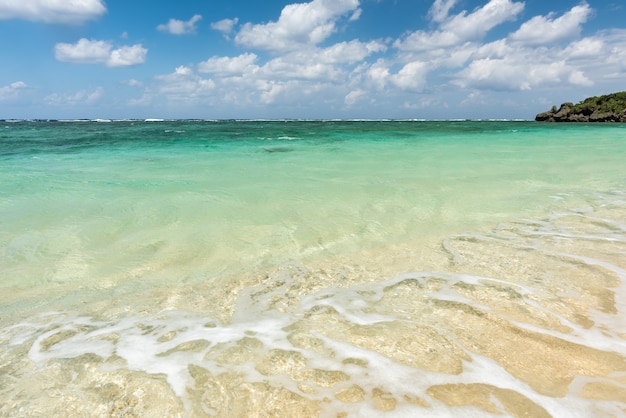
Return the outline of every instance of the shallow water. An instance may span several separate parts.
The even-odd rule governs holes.
[[[198,416],[376,416],[621,416],[626,410],[626,129],[620,125],[557,125],[523,122],[280,122],[126,121],[122,122],[21,122],[4,124],[0,134],[0,412],[4,416]]]

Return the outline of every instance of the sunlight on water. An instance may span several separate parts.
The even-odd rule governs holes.
[[[78,134],[52,126],[33,132],[24,129],[4,140],[0,183],[2,302],[0,337],[0,413],[4,416],[417,416],[619,416],[626,413],[626,208],[623,128],[555,128],[529,123],[451,123],[443,127],[430,123],[238,124],[174,123],[140,128],[128,122]]]

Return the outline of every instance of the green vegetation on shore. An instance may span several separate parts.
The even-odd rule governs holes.
[[[590,97],[576,104],[570,103],[563,103],[560,108],[553,106],[551,110],[546,112],[540,113],[536,116],[535,120],[539,121],[560,122],[626,122],[626,91],[606,95]]]

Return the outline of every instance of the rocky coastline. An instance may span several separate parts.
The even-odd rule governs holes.
[[[551,110],[537,114],[535,118],[536,121],[557,122],[619,122],[626,123],[626,92],[620,92],[607,95],[590,97],[577,104],[569,102],[563,103],[558,109],[554,105]]]

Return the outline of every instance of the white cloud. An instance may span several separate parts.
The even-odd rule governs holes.
[[[192,67],[179,67],[174,73],[156,77],[157,91],[171,103],[190,104],[199,104],[222,107],[226,104],[240,108],[252,106],[279,105],[287,106],[290,111],[293,107],[288,104],[299,104],[306,97],[309,103],[319,103],[323,100],[328,100],[328,95],[341,95],[343,90],[347,88],[340,84],[331,84],[328,79],[333,76],[327,72],[340,72],[329,65],[312,65],[294,62],[285,57],[278,58],[271,60],[260,67],[254,63],[255,56],[244,55],[237,57],[214,57],[198,65],[198,71],[206,71],[210,69],[212,78],[206,79],[195,73]]]
[[[135,65],[144,63],[147,55],[147,49],[143,48],[141,44],[137,44],[132,46],[125,46],[115,49],[111,43],[107,41],[95,40],[89,40],[83,37],[76,44],[58,43],[55,47],[55,56],[57,60],[65,62],[93,64],[101,63],[111,67],[118,67]]]
[[[215,82],[210,79],[205,79],[197,75],[192,68],[185,66],[178,66],[173,73],[156,77],[159,87],[158,91],[167,97],[170,101],[188,104],[195,104],[200,100],[208,97],[212,95],[215,88]]]
[[[469,15],[465,11],[444,22],[441,28],[445,31],[454,33],[464,40],[469,40],[483,37],[487,32],[496,26],[507,21],[515,19],[517,15],[523,11],[525,3],[508,0],[492,0]]]
[[[168,33],[176,35],[190,34],[196,32],[197,24],[202,18],[202,16],[197,14],[191,18],[187,21],[183,21],[175,19],[171,19],[165,24],[161,24],[157,26],[157,30]]]
[[[448,17],[450,9],[456,4],[457,0],[435,0],[429,11],[429,15],[434,22],[442,22]]]
[[[361,17],[362,13],[362,9],[361,8],[357,8],[359,9],[356,9],[349,19],[350,22],[355,21],[356,21]]]
[[[287,83],[279,82],[272,81],[272,82],[263,83],[261,89],[260,99],[262,103],[267,104],[271,104],[275,102],[278,96],[285,92],[288,87]]]
[[[600,31],[592,36],[580,39],[565,45],[556,44],[536,46],[501,39],[481,46],[467,47],[469,54],[468,62],[458,66],[458,73],[452,77],[452,84],[464,88],[487,90],[506,91],[532,90],[544,87],[557,88],[566,88],[587,87],[614,80],[626,80],[626,30]]]
[[[367,93],[366,91],[361,89],[357,89],[357,90],[350,91],[345,97],[344,101],[347,106],[352,106],[359,101],[364,97],[366,97]]]
[[[582,58],[595,57],[602,51],[606,48],[606,44],[603,40],[593,37],[588,38],[584,38],[579,41],[573,42],[566,47],[563,52],[567,57],[575,59],[576,58]]]
[[[135,79],[131,79],[126,81],[123,83],[131,87],[139,87],[143,85],[144,84],[140,81]]]
[[[276,58],[269,61],[261,68],[260,74],[264,79],[276,81],[281,80],[308,80],[329,81],[338,80],[342,73],[341,68],[335,66],[328,63],[313,61],[303,55],[296,53],[294,55]],[[298,55],[307,61],[297,59]]]
[[[235,82],[234,77],[240,77],[240,87],[257,89],[260,84],[269,96],[274,97],[286,82],[299,81],[317,82],[322,81],[329,82],[342,82],[350,73],[354,64],[359,64],[368,56],[386,49],[386,45],[377,41],[363,43],[355,40],[348,42],[341,42],[326,48],[313,47],[305,51],[291,51],[262,63],[258,63],[259,57],[252,53],[245,53],[235,57],[213,57],[198,64],[196,69],[201,73],[211,73],[217,83]]]
[[[590,80],[600,82],[608,80],[623,80],[622,83],[626,82],[626,30],[622,29],[613,29],[615,30],[601,31],[592,36],[575,41],[562,48],[553,47],[551,52],[555,59],[562,59],[581,71],[583,71],[585,76]],[[573,80],[581,80],[577,77],[573,77]]]
[[[102,87],[98,87],[92,91],[83,90],[73,93],[62,93],[64,94],[55,93],[47,96],[43,99],[45,103],[55,106],[74,106],[88,104],[92,104],[98,101],[104,95],[104,90]]]
[[[485,44],[471,48],[467,48],[469,53],[472,54],[477,58],[487,57],[496,58],[502,58],[508,55],[515,53],[515,49],[508,43],[506,39],[500,39],[495,41]]]
[[[426,84],[426,76],[429,69],[427,63],[416,61],[407,64],[395,74],[389,77],[390,79],[395,85],[403,90],[414,91],[419,91],[423,89]]]
[[[109,59],[112,46],[109,42],[103,41],[89,40],[82,37],[76,44],[58,43],[55,47],[55,56],[57,60],[67,62],[90,63],[104,63]]]
[[[258,58],[256,54],[250,53],[245,53],[233,58],[229,57],[213,57],[205,61],[198,64],[198,71],[202,73],[210,73],[224,75],[239,75],[247,71],[256,71],[259,67],[254,63]]]
[[[262,24],[246,24],[236,33],[237,19],[226,19],[210,25],[225,35],[236,34],[234,43],[249,48],[234,56],[214,56],[195,65],[180,66],[172,73],[156,77],[153,84],[145,89],[141,104],[170,102],[177,109],[201,104],[203,108],[228,109],[254,115],[254,110],[281,109],[287,113],[312,108],[376,111],[375,106],[386,115],[435,106],[442,109],[450,102],[468,109],[471,105],[460,96],[480,97],[492,106],[490,91],[501,91],[510,103],[514,103],[516,95],[510,93],[544,88],[573,90],[598,84],[603,80],[626,80],[626,30],[605,31],[569,42],[555,42],[538,45],[521,36],[533,25],[548,24],[543,30],[548,39],[568,40],[567,34],[577,37],[589,10],[585,2],[558,17],[550,14],[540,19],[529,16],[507,35],[484,42],[483,38],[497,25],[519,17],[524,5],[520,0],[483,0],[482,6],[470,11],[454,12],[455,5],[466,3],[453,0],[435,0],[429,12],[435,29],[418,31],[396,40],[368,40],[349,39],[323,45],[340,24],[350,24],[350,18],[360,15],[359,0],[314,0],[310,2],[286,6],[277,20]],[[92,44],[94,61],[101,62],[110,50],[105,45]],[[267,49],[272,53],[268,59],[265,54],[252,52],[251,48]],[[398,47],[388,52],[389,44]]]
[[[21,19],[33,21],[42,21],[47,23],[78,24],[91,20],[97,19],[107,12],[103,0],[0,0],[0,19]]]
[[[233,30],[234,26],[238,23],[239,19],[237,18],[233,18],[235,19],[225,19],[215,22],[211,23],[211,28],[220,32],[221,32],[226,35],[231,33]]]
[[[606,58],[604,62],[595,61],[595,63],[602,67],[604,74],[610,74],[619,78],[620,74],[622,79],[626,79],[626,29],[616,29],[601,33],[602,38],[606,46],[607,47],[602,50],[605,51]],[[612,74],[614,72],[617,74]]]
[[[469,66],[459,72],[458,78],[453,81],[454,84],[463,88],[475,88],[479,89],[513,91],[518,90],[528,90],[547,85],[558,85],[564,83],[582,86],[588,86],[594,83],[586,77],[584,73],[562,60],[557,61],[549,60],[540,61],[536,59],[528,59],[531,57],[520,55],[497,59],[486,58],[473,61]]]
[[[156,77],[154,91],[164,95],[168,101],[176,103],[201,103],[207,106],[227,104],[238,107],[274,105],[286,106],[289,112],[294,107],[290,104],[301,104],[303,99],[307,97],[307,103],[320,103],[330,97],[342,106],[356,98],[356,93],[349,95],[351,88],[349,80],[356,66],[361,66],[368,56],[386,50],[386,45],[379,41],[361,42],[355,40],[348,42],[342,42],[323,48],[311,46],[305,51],[288,51],[263,63],[258,55],[248,52],[233,57],[223,56],[214,56],[194,66],[180,66],[174,73]],[[210,78],[202,77],[203,74],[210,74]]]
[[[236,35],[235,40],[238,44],[250,47],[273,51],[283,51],[299,49],[307,45],[316,45],[327,39],[336,29],[336,24],[339,19],[351,11],[353,16],[359,5],[359,0],[314,0],[308,3],[302,3],[290,4],[284,7],[278,20],[264,24],[256,24],[246,23]]]
[[[327,48],[311,52],[309,55],[312,56],[313,61],[321,61],[329,63],[355,63],[361,61],[372,54],[385,51],[387,47],[384,43],[377,41],[373,41],[365,43],[355,40],[344,42],[337,43]]]
[[[577,37],[581,31],[581,25],[586,22],[592,11],[588,4],[585,3],[574,7],[569,11],[557,18],[551,19],[552,15],[544,16],[536,16],[521,25],[518,31],[510,35],[510,40],[532,45],[537,45],[548,44]]]
[[[341,18],[346,23],[360,16],[359,0],[314,0],[308,3],[287,5],[282,11],[280,18],[276,21],[261,25],[245,24],[236,35],[235,43],[252,47],[262,47],[273,51],[277,55],[264,61],[256,53],[246,52],[236,56],[214,56],[193,66],[180,66],[175,73],[156,77],[154,90],[166,96],[171,101],[193,101],[207,105],[228,103],[237,106],[280,104],[289,107],[289,103],[302,103],[305,97],[308,103],[320,103],[331,99],[342,105],[357,102],[357,92],[352,86],[362,75],[355,72],[355,68],[363,68],[368,57],[386,51],[390,41],[375,40],[364,42],[355,39],[322,47],[318,44],[332,33]],[[212,24],[212,28],[228,35],[238,19],[226,19]],[[210,78],[201,77],[210,73]]]
[[[11,100],[17,98],[23,90],[28,88],[27,84],[21,81],[16,81],[6,86],[0,87],[0,101]]]
[[[515,3],[510,0],[492,0],[470,13],[448,14],[457,1],[438,0],[434,2],[430,15],[434,22],[442,21],[433,31],[417,31],[393,43],[400,49],[395,61],[405,65],[399,72],[392,72],[393,62],[388,60],[386,66],[376,65],[369,69],[368,76],[375,86],[394,86],[404,91],[424,91],[426,75],[441,87],[449,84],[466,89],[501,91],[515,91],[536,89],[544,87],[586,87],[594,85],[609,76],[626,78],[626,31],[622,34],[616,30],[581,39],[563,45],[561,41],[579,37],[583,25],[593,10],[585,3],[575,6],[558,17],[553,15],[531,17],[520,25],[518,30],[505,37],[481,44],[480,39],[498,23],[515,18],[523,8],[523,3]],[[449,69],[455,69],[457,74],[451,73]],[[415,65],[415,62],[429,65]]]
[[[323,81],[331,83],[340,83],[352,72],[354,64],[360,64],[364,59],[373,54],[385,50],[386,46],[382,42],[374,41],[365,43],[354,40],[349,42],[341,42],[325,48],[312,47],[306,50],[289,52],[268,61],[260,67],[256,76],[265,80],[310,80]]]
[[[379,89],[383,89],[386,85],[390,75],[390,70],[387,63],[383,59],[379,59],[373,64],[370,67],[366,72],[368,80],[373,83],[374,86]]]
[[[586,76],[583,72],[578,70],[575,70],[570,73],[568,80],[568,82],[574,85],[589,87],[589,86],[593,86],[595,83]]]
[[[119,67],[136,65],[145,62],[147,51],[140,43],[132,46],[123,46],[117,49],[112,50],[106,65],[112,67]]]
[[[469,14],[465,11],[451,17],[443,17],[443,12],[447,13],[451,3],[440,3],[435,17],[442,20],[439,30],[432,32],[418,30],[408,35],[405,39],[396,41],[394,46],[401,50],[408,51],[422,51],[450,47],[462,44],[468,41],[479,40],[488,32],[496,26],[506,21],[514,19],[524,8],[524,3],[507,0],[491,0],[482,7]]]
[[[473,61],[468,67],[458,73],[458,78],[451,83],[463,88],[491,89],[496,90],[522,90],[530,87],[525,79],[527,67],[520,65],[521,63],[514,60],[504,58],[498,59],[484,58]]]

